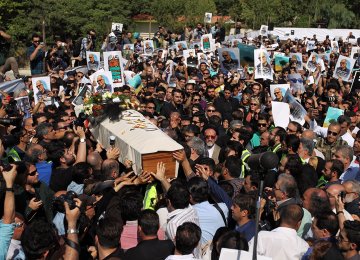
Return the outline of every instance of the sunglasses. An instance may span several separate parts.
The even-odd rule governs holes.
[[[266,127],[266,124],[258,124],[259,127]]]
[[[257,106],[259,104],[255,103],[250,103],[251,106]]]
[[[327,134],[328,132],[328,135],[337,136],[339,133],[328,130]]]
[[[200,99],[193,99],[193,101],[200,101]]]
[[[207,135],[206,134],[205,139],[214,139],[217,137],[213,135]]]
[[[28,176],[35,176],[37,174],[37,170],[35,170],[29,173],[28,172]]]
[[[217,110],[212,110],[208,109],[207,112],[215,112]]]

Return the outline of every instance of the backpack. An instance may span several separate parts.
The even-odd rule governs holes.
[[[79,38],[78,38],[75,43],[73,51],[73,57],[78,57],[80,55],[82,48],[82,43],[83,37]]]

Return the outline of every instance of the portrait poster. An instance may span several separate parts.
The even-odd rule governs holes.
[[[183,55],[183,50],[187,50],[188,49],[187,42],[185,41],[177,41],[179,42],[175,42],[176,50],[178,54],[179,55]]]
[[[91,81],[93,84],[92,83],[93,89],[92,93],[98,93],[113,92],[113,87],[112,73],[109,71],[99,70],[90,76]],[[95,85],[94,83],[95,81]]]
[[[212,21],[212,13],[210,13],[206,12],[204,16],[204,23],[211,23]]]
[[[350,77],[351,72],[355,64],[355,60],[342,55],[340,55],[337,61],[334,72],[333,77],[338,79],[340,78],[344,81],[348,81]]]
[[[285,102],[289,104],[290,112],[290,119],[291,121],[295,121],[302,125],[305,123],[305,119],[304,119],[307,112],[303,106],[297,101],[291,93],[288,89],[284,97],[285,101]]]
[[[200,41],[201,46],[200,46],[204,53],[205,52],[210,52],[212,49],[212,35],[210,34],[206,34],[201,36],[201,43]]]
[[[300,91],[302,94],[305,90],[304,83],[304,81],[300,73],[293,73],[288,75],[288,79],[290,82],[290,89],[291,93],[297,93],[295,92]]]
[[[290,120],[289,118],[290,116],[290,111],[289,104],[282,102],[273,101],[271,102],[272,108],[272,113],[275,126],[276,127],[280,126],[286,129]]]
[[[351,52],[350,58],[357,60],[360,58],[360,47],[352,47]]]
[[[324,121],[323,126],[324,128],[328,128],[331,123],[337,121],[338,117],[344,114],[344,110],[332,107],[328,107],[327,114],[326,112],[326,117]]]
[[[32,83],[34,95],[34,100],[36,105],[42,97],[46,105],[50,105],[51,103],[51,99],[50,95],[52,94],[51,92],[50,77],[48,76],[44,76],[46,77],[36,77],[32,78]]]
[[[122,32],[123,26],[123,24],[121,23],[112,23],[111,30],[111,31],[115,33],[120,32]]]
[[[285,96],[287,90],[290,89],[290,84],[273,84],[271,85],[270,86],[270,92],[272,100],[277,101],[282,101],[284,96]]]
[[[262,49],[258,49],[254,50],[255,73],[255,79],[263,78],[264,79],[268,79],[272,80],[273,78],[273,73],[271,65],[271,60],[269,54],[266,50],[267,49],[260,48]]]
[[[17,107],[19,111],[23,116],[24,114],[24,118],[28,118],[31,117],[31,106],[28,95],[23,97],[21,97],[15,98],[15,99],[17,103]]]
[[[310,40],[308,41],[307,42],[306,47],[306,51],[308,52],[315,49],[316,48],[315,41],[311,40]]]
[[[104,70],[106,71],[110,71],[112,74],[112,82],[114,86],[115,87],[122,86],[123,84],[124,79],[123,72],[123,62],[122,53],[119,51],[113,51],[109,52],[105,52],[103,53],[104,59]]]
[[[236,71],[240,68],[240,56],[239,49],[237,48],[219,48],[218,51],[219,58],[221,70],[225,73]]]
[[[332,52],[337,53],[339,52],[339,46],[337,41],[331,41],[331,48]]]
[[[297,71],[302,70],[303,70],[302,57],[302,53],[290,53],[290,66],[295,65],[296,65],[296,67]]]
[[[134,44],[124,44],[123,48],[122,55],[125,59],[129,60],[131,56],[134,52]]]
[[[282,71],[282,69],[289,65],[289,62],[290,58],[285,56],[279,55],[275,55],[275,71],[278,72]]]
[[[320,59],[317,53],[313,52],[312,52],[307,62],[306,67],[310,72],[314,72],[317,68],[317,64],[318,66],[320,63]]]
[[[152,55],[154,51],[154,44],[152,40],[147,40],[143,42],[144,46],[143,47],[143,53],[146,55]]]
[[[100,69],[100,52],[91,52],[87,51],[86,53],[87,67],[89,71],[96,71]]]
[[[259,32],[261,36],[268,36],[268,26],[266,25],[261,25],[260,30],[260,32]]]
[[[202,52],[198,52],[197,55],[198,61],[198,65],[200,65],[202,63],[207,63],[205,64],[209,65],[208,59],[206,54]]]
[[[187,49],[189,50],[184,50],[183,53],[184,61],[188,67],[196,67],[198,64],[198,58],[194,49]]]

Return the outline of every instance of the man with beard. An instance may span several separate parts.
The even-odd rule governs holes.
[[[338,240],[339,242],[339,247],[342,252],[344,259],[351,259],[355,260],[360,258],[359,254],[360,244],[360,221],[354,220],[356,221],[345,221],[344,224],[344,229],[340,232]]]
[[[204,137],[206,145],[207,150],[209,155],[209,158],[211,158],[215,161],[215,165],[219,163],[219,155],[221,148],[216,144],[215,143],[218,137],[218,132],[216,128],[211,126],[208,126],[204,131]]]
[[[270,136],[270,140],[269,142],[270,150],[278,155],[280,161],[281,157],[282,159],[283,144],[285,140],[287,134],[285,130],[281,127],[276,127],[271,131]]]
[[[360,200],[359,193],[360,195],[360,182],[355,180],[350,180],[343,182],[343,185],[345,189],[345,199],[344,197],[345,208],[349,213],[353,215],[360,216],[360,210],[359,206]]]
[[[335,159],[331,159],[331,160],[326,161],[324,168],[322,172],[324,176],[320,178],[319,182],[318,187],[322,187],[324,183],[324,188],[327,189],[330,185],[335,184],[341,184],[341,182],[339,179],[340,175],[344,172],[344,167],[343,163],[339,160]],[[322,180],[326,181],[326,183],[325,184]]]
[[[62,190],[66,190],[68,186],[72,180],[72,166],[80,162],[86,162],[86,149],[85,134],[84,130],[80,127],[78,127],[75,132],[80,140],[78,146],[77,153],[75,156],[73,148],[76,142],[77,138],[74,138],[72,146],[70,148],[64,147],[58,150],[58,154],[54,157],[58,159],[55,163],[59,164],[57,168],[53,169],[50,182],[50,188],[56,192]]]
[[[178,89],[174,89],[172,92],[172,101],[168,103],[166,103],[162,106],[161,111],[160,113],[167,118],[169,118],[172,111],[173,112],[177,112],[181,115],[184,115],[185,113],[183,106],[184,95],[183,91],[182,91]]]

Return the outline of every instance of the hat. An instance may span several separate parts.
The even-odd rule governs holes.
[[[187,84],[196,84],[196,81],[194,80],[188,80]]]

